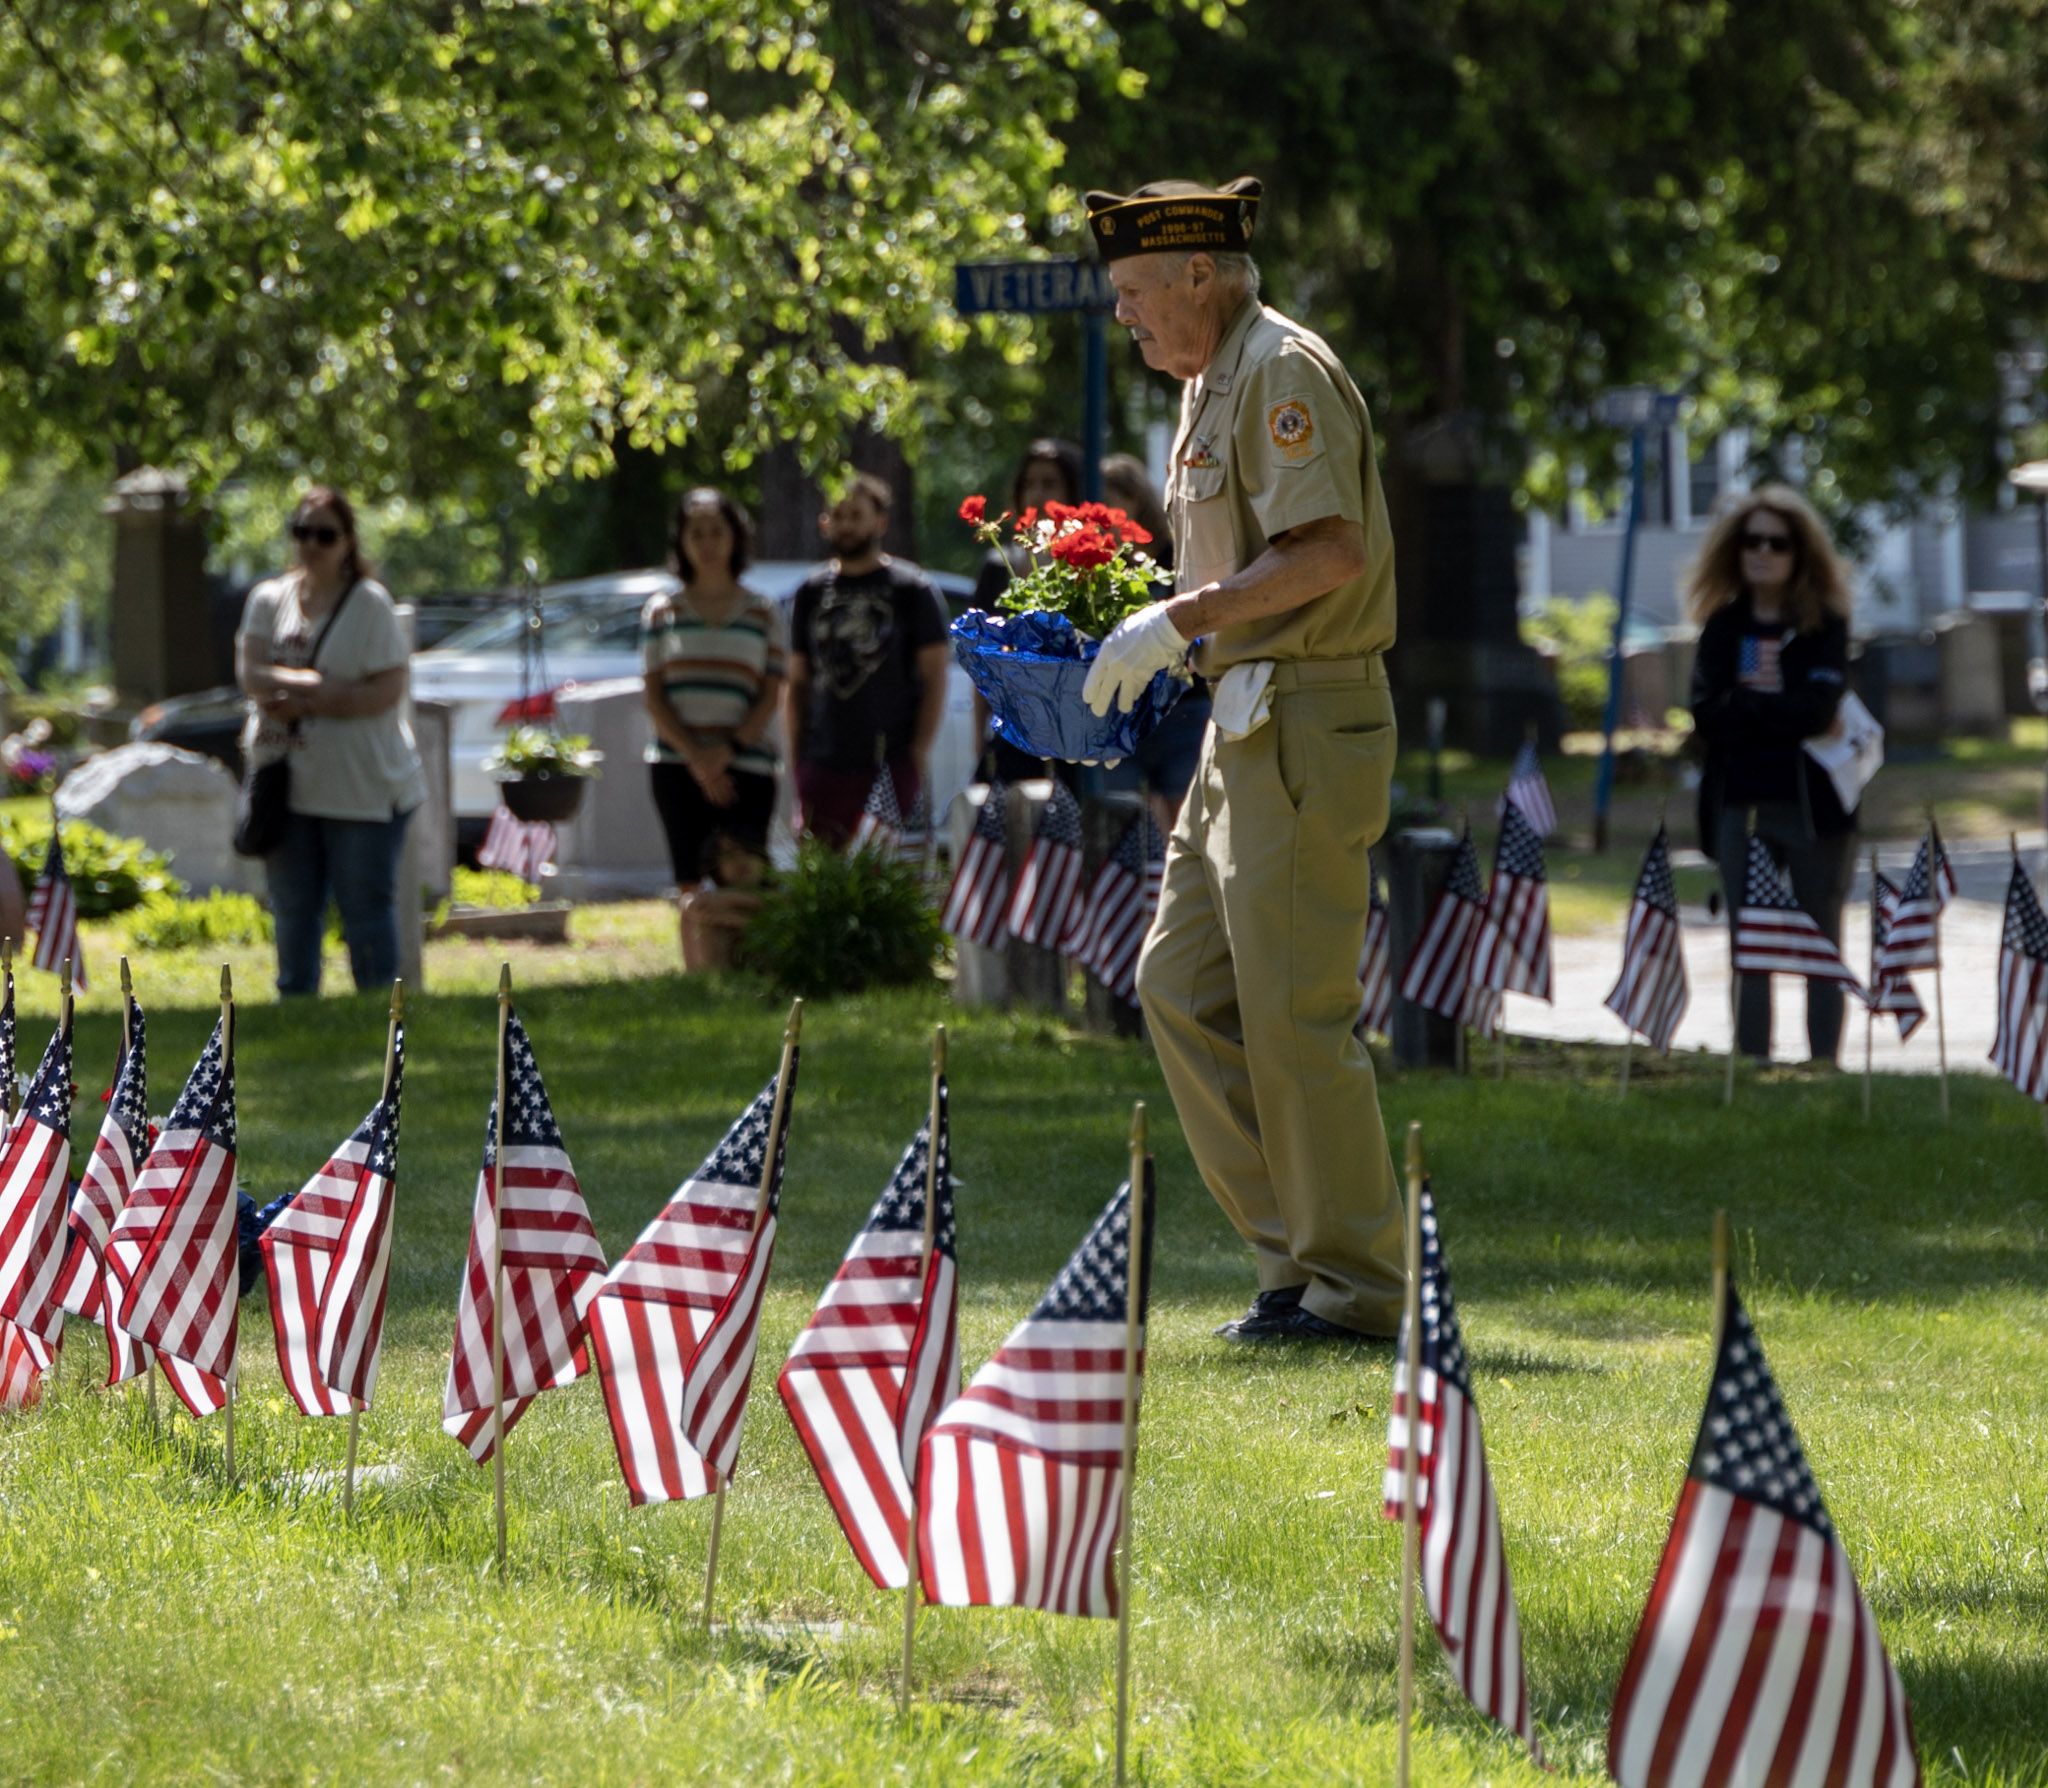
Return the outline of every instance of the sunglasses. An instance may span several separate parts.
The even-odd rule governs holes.
[[[324,547],[332,547],[343,537],[341,531],[330,525],[313,525],[293,523],[290,528],[291,538],[300,543],[314,543]]]
[[[1779,554],[1791,554],[1794,550],[1795,544],[1791,536],[1744,531],[1740,537],[1740,544],[1743,550]]]

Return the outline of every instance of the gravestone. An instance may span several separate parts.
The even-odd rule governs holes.
[[[1388,866],[1389,898],[1389,949],[1394,993],[1391,1041],[1396,1062],[1402,1067],[1449,1066],[1456,1062],[1456,1023],[1403,998],[1399,991],[1410,961],[1449,875],[1458,849],[1458,836],[1443,828],[1410,828],[1393,833],[1379,848]]]
[[[61,819],[85,821],[115,836],[133,838],[171,856],[176,874],[196,896],[220,890],[257,894],[265,887],[261,862],[236,855],[232,847],[238,784],[219,761],[158,741],[137,741],[84,760],[57,789],[54,806]]]
[[[103,508],[114,524],[115,544],[110,612],[114,683],[121,706],[132,711],[167,697],[208,688],[216,683],[211,604],[205,573],[207,514],[192,498],[182,473],[144,466],[118,480]]]

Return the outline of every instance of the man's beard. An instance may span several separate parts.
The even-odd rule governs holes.
[[[885,536],[883,531],[856,531],[833,529],[828,534],[828,541],[835,556],[844,559],[859,559],[865,557],[879,546]]]

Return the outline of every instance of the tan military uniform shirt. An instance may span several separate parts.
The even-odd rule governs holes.
[[[1333,515],[1360,523],[1364,531],[1367,562],[1362,574],[1291,611],[1234,626],[1201,641],[1193,655],[1194,668],[1210,678],[1245,660],[1344,659],[1388,650],[1396,636],[1393,538],[1373,453],[1371,424],[1362,396],[1325,342],[1274,310],[1247,299],[1204,373],[1186,385],[1166,496],[1176,544],[1177,588],[1184,593],[1228,577],[1257,559],[1273,536]]]

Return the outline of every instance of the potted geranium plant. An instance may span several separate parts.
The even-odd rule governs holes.
[[[497,750],[485,762],[483,768],[498,779],[502,801],[517,819],[528,822],[564,823],[578,812],[588,778],[596,777],[603,753],[591,748],[587,735],[561,735],[540,727],[523,725],[514,727]]]
[[[1082,688],[1101,641],[1121,621],[1159,598],[1161,569],[1142,549],[1152,537],[1124,511],[1101,503],[1060,504],[989,519],[984,496],[966,499],[959,512],[986,544],[1000,546],[1008,523],[1012,550],[1028,562],[1000,599],[1001,615],[972,610],[951,626],[955,655],[991,710],[996,735],[1033,757],[1078,761],[1110,761],[1127,757],[1187,688],[1186,680],[1161,671],[1134,707],[1097,716],[1082,701]]]

